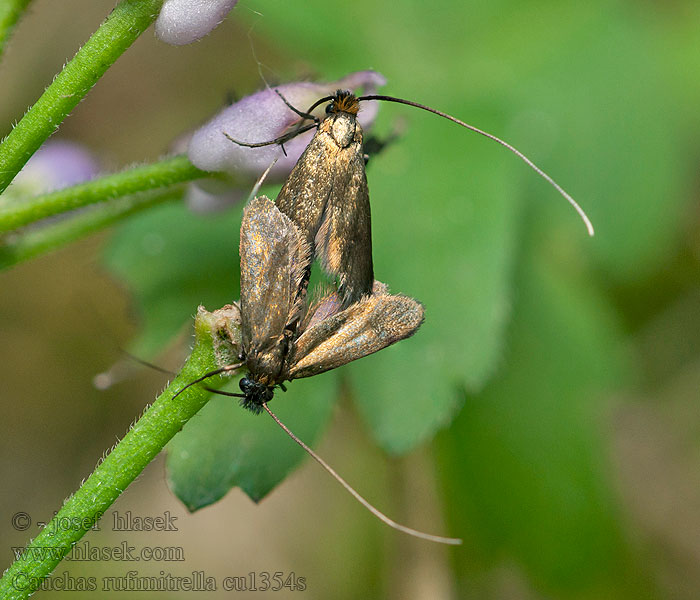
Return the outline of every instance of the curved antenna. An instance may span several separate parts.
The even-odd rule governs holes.
[[[367,95],[358,97],[358,101],[372,100],[387,101],[406,105],[422,109],[447,119],[460,125],[474,132],[490,139],[505,147],[517,156],[558,191],[560,195],[564,197],[579,215],[586,227],[590,236],[594,236],[594,229],[590,220],[584,211],[576,201],[552,178],[530,160],[527,156],[508,143],[492,134],[464,122],[448,114],[441,111],[416,102],[384,95]]]
[[[275,89],[276,93],[283,101],[287,107],[302,118],[300,126],[272,140],[254,143],[244,142],[235,139],[225,132],[223,132],[224,136],[234,143],[240,146],[254,148],[278,144],[282,145],[297,136],[318,126],[320,119],[312,114],[313,110],[323,103],[333,100],[334,96],[332,95],[321,98],[312,104],[310,108],[305,112],[300,111],[289,102],[279,90]],[[311,119],[313,123],[302,127],[303,120]]]
[[[452,545],[458,545],[462,544],[462,540],[457,538],[451,538],[433,535],[416,530],[400,524],[394,521],[377,509],[365,499],[353,488],[329,465],[318,455],[293,433],[271,410],[265,402],[262,406],[279,426],[300,446],[313,458],[332,476],[359,502],[376,517],[386,524],[395,529],[412,536],[434,542]]]
[[[333,94],[334,95],[329,95],[321,98],[314,102],[311,106],[307,111],[308,114],[311,114],[315,108],[316,108],[325,102],[331,101],[335,99],[335,95]]]
[[[173,395],[172,400],[173,400],[183,392],[190,387],[206,379],[215,375],[226,373],[239,369],[245,363],[241,362],[240,363],[228,365],[208,372],[196,379],[190,382]]]
[[[232,142],[240,146],[254,148],[272,145],[281,145],[297,136],[298,135],[316,127],[316,123],[313,123],[306,126],[298,128],[274,139],[264,142],[250,143],[234,139],[228,133],[224,132],[222,134]]]
[[[310,110],[306,113],[301,111],[291,104],[279,90],[275,89],[275,93],[280,97],[287,107],[299,116],[304,120],[311,120],[318,125],[320,121],[317,117],[311,114],[311,112],[318,104],[314,104]]]

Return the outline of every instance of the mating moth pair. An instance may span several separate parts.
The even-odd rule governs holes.
[[[410,321],[416,311],[415,300],[387,312],[380,329],[391,328],[390,319],[396,319],[396,335],[383,337],[383,331],[377,330],[372,333],[387,343],[364,344],[372,324],[363,322],[369,315],[352,306],[366,307],[376,287],[373,274],[369,194],[365,171],[362,129],[356,119],[361,101],[383,100],[405,104],[427,110],[498,142],[513,152],[559,191],[579,213],[592,234],[592,225],[578,205],[564,190],[520,152],[502,140],[440,111],[409,101],[381,95],[355,96],[350,92],[338,90],[335,94],[318,100],[304,113],[280,98],[303,119],[296,128],[278,139],[265,142],[251,143],[230,139],[240,145],[252,147],[283,143],[301,132],[316,127],[317,132],[294,167],[276,200],[276,208],[290,220],[286,227],[282,226],[280,216],[255,204],[255,211],[246,212],[241,232],[241,320],[243,332],[241,366],[246,365],[249,374],[241,380],[242,404],[258,412],[272,398],[274,387],[286,380],[322,372],[367,355],[414,333],[420,323],[404,331],[399,323]],[[337,290],[306,312],[306,294],[313,258],[318,258],[325,271],[338,280]],[[253,220],[269,220],[260,230],[271,229],[274,221],[292,238],[289,227],[295,227],[300,239],[286,242],[278,248],[267,247],[275,237],[246,236]],[[327,312],[326,339],[318,341],[334,358],[310,353],[304,345],[310,334],[307,329],[321,320],[311,313],[323,314],[332,305],[337,312]],[[334,328],[340,316],[354,323],[357,339],[346,339],[351,327],[338,336]],[[329,100],[323,121],[311,114],[316,107]],[[308,361],[318,360],[312,368],[300,369],[296,364],[303,356]],[[258,259],[251,261],[247,257],[256,253],[266,257],[265,267]],[[397,310],[407,310],[405,320]],[[384,310],[380,303],[374,310]]]
[[[246,367],[248,374],[240,381],[242,405],[256,413],[273,397],[274,388],[289,380],[319,374],[375,352],[415,333],[423,320],[423,306],[412,298],[389,294],[385,285],[374,280],[372,263],[369,194],[365,173],[362,130],[356,118],[360,102],[351,93],[338,91],[334,96],[324,119],[281,190],[275,204],[264,196],[253,199],[244,210],[240,240],[241,274],[240,323],[241,339],[233,342],[240,348],[240,362],[225,367],[228,371]],[[317,256],[325,271],[337,278],[337,289],[310,303],[306,303],[311,264]]]
[[[415,333],[425,318],[422,304],[408,297],[389,294],[386,286],[374,280],[372,260],[371,223],[362,129],[356,119],[361,100],[383,100],[400,103],[427,110],[487,137],[509,149],[545,179],[578,211],[592,236],[594,228],[581,208],[562,188],[519,151],[502,140],[440,111],[406,100],[376,95],[358,97],[342,90],[319,100],[303,113],[279,97],[302,118],[297,128],[274,141],[251,143],[229,139],[238,144],[251,147],[280,144],[315,126],[317,131],[283,186],[275,203],[263,196],[252,199],[245,208],[241,229],[241,305],[233,305],[232,327],[227,327],[232,347],[238,349],[238,362],[224,366],[196,380],[194,384],[215,373],[237,372],[245,367],[247,374],[239,382],[241,393],[227,394],[240,397],[242,406],[256,413],[264,410],[373,514],[394,528],[422,538],[457,545],[461,540],[422,533],[392,521],[367,502],[318,456],[282,424],[267,405],[277,387],[285,390],[284,382],[323,373],[384,348]],[[309,303],[307,297],[312,261],[317,257],[325,271],[337,280],[337,288]],[[330,100],[323,121],[311,113],[317,106]]]

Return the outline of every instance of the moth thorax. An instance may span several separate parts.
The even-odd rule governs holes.
[[[340,148],[346,148],[352,144],[355,139],[356,131],[362,131],[354,115],[346,113],[338,113],[334,119],[330,131],[331,135]]]
[[[248,376],[249,381],[254,384],[258,386],[265,387],[273,387],[277,383],[276,378],[277,373],[273,374],[269,372],[261,372],[254,369]]]

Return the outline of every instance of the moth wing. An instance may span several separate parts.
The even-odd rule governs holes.
[[[315,235],[320,225],[325,207],[325,202],[332,186],[333,176],[332,161],[328,159],[336,152],[333,144],[325,131],[318,131],[300,157],[280,191],[275,201],[280,211],[290,218],[299,228],[308,243],[313,244]]]
[[[241,279],[241,327],[243,347],[246,353],[267,348],[275,344],[287,327],[301,316],[305,298],[304,277],[311,261],[311,252],[309,246],[303,239],[298,229],[287,216],[280,212],[273,202],[264,196],[252,200],[245,208],[240,233]]]
[[[338,279],[340,296],[344,308],[371,293],[374,280],[373,275],[369,194],[365,171],[361,126],[355,122],[354,138],[348,146],[340,147],[332,135],[333,119],[325,119],[298,161],[277,197],[276,204],[299,228],[319,259],[324,270]]]
[[[288,378],[292,379],[312,376],[338,367],[378,351],[415,333],[424,320],[424,307],[420,302],[405,296],[380,293],[366,297],[359,302],[309,327],[296,341],[288,358]]]
[[[361,146],[357,144],[357,151],[347,153],[347,161],[339,161],[335,179],[327,200],[322,222],[315,237],[316,252],[325,271],[338,279],[338,293],[345,308],[371,293],[374,281],[372,257],[370,201]]]

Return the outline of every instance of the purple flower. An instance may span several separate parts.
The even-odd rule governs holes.
[[[155,26],[156,36],[165,42],[174,45],[184,45],[195,41],[205,36],[224,20],[226,16],[236,4],[238,0],[165,0]]]
[[[99,165],[93,156],[82,146],[76,143],[60,140],[49,140],[34,154],[16,177],[6,193],[13,197],[25,197],[45,193],[80,183],[94,177],[99,172]]]
[[[270,172],[267,181],[281,181],[287,176],[314,134],[314,130],[309,131],[284,144],[286,157],[278,144],[258,148],[250,148],[237,145],[225,137],[225,133],[238,140],[246,142],[261,142],[276,139],[299,121],[299,116],[286,106],[275,90],[279,91],[290,104],[303,111],[320,98],[331,94],[338,89],[362,90],[365,94],[375,93],[376,89],[386,83],[382,74],[370,70],[356,72],[336,81],[322,84],[307,82],[291,83],[265,89],[246,97],[225,109],[195,132],[189,144],[188,157],[195,166],[205,171],[220,171],[257,178],[277,157],[277,162]],[[378,102],[361,103],[358,119],[364,129],[369,129],[376,115]]]

